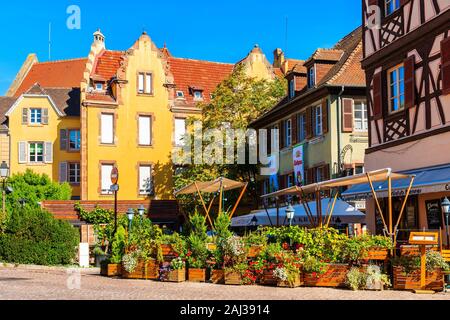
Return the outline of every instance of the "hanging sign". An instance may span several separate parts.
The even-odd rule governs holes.
[[[304,180],[304,145],[297,145],[293,150],[293,158],[294,170],[296,186],[297,185],[303,184]]]
[[[274,192],[279,190],[278,176],[279,167],[278,162],[279,156],[275,155],[271,155],[269,158],[269,170],[270,174],[269,183],[269,192]]]

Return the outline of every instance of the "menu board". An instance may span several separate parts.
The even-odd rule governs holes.
[[[442,226],[442,214],[441,203],[440,199],[436,199],[438,200],[434,200],[426,201],[426,208],[428,225],[428,229],[435,230],[439,230]]]

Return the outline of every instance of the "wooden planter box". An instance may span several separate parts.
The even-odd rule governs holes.
[[[224,284],[225,282],[225,274],[224,270],[211,270],[211,273],[210,282],[214,284]]]
[[[326,269],[325,273],[321,274],[316,274],[316,275],[309,273],[304,273],[304,285],[310,287],[346,287],[346,276],[350,269],[350,266],[346,265],[334,264],[329,264]]]
[[[299,287],[303,285],[302,277],[300,273],[296,276],[296,277],[293,283],[290,284],[289,282],[285,281],[278,281],[277,284],[278,287],[291,288],[295,288]]]
[[[189,268],[188,271],[188,280],[191,282],[206,282],[206,269],[193,269]]]
[[[389,259],[389,250],[385,249],[372,249],[370,250],[369,250],[367,258],[368,260],[379,261],[385,261]]]
[[[420,251],[419,246],[413,245],[403,245],[405,246],[401,246],[400,250],[401,252],[401,256],[420,256]],[[427,250],[438,251],[438,248],[434,246],[427,246]]]
[[[277,280],[273,275],[273,270],[264,270],[264,271],[260,279],[260,283],[261,285],[272,286],[277,286],[278,282],[278,278]]]
[[[422,289],[420,285],[421,279],[421,273],[419,269],[409,274],[405,274],[402,268],[394,267],[393,273],[394,279],[393,286],[395,290],[418,290]],[[427,271],[426,281],[426,285],[425,289],[428,290],[439,291],[443,291],[445,282],[444,279],[444,274],[441,270],[437,270],[431,273]]]
[[[142,261],[139,262],[136,268],[132,273],[128,273],[122,265],[122,277],[126,279],[136,279],[155,280],[159,278],[159,267],[158,263],[154,260],[150,260],[145,263]]]
[[[102,264],[101,267],[101,275],[104,276],[109,277],[113,277],[120,276],[122,272],[122,268],[121,264]]]
[[[183,269],[177,270],[173,270],[169,272],[167,280],[169,282],[177,282],[175,283],[185,282],[186,280],[186,271],[183,267]]]
[[[248,258],[257,258],[260,254],[263,249],[263,247],[261,246],[250,246],[248,252]]]
[[[225,284],[228,285],[242,285],[242,277],[240,273],[234,272],[225,272]]]
[[[175,253],[173,249],[172,245],[168,244],[161,244],[161,247],[163,256],[175,256]]]

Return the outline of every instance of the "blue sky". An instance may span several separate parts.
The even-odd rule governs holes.
[[[288,57],[302,59],[307,58],[317,47],[329,47],[361,24],[361,0],[317,0],[313,1],[299,0],[271,1],[254,0],[200,1],[188,1],[174,0],[170,1],[136,0],[119,1],[53,0],[28,1],[18,0],[3,2],[0,12],[0,95],[6,91],[26,57],[30,53],[36,53],[40,61],[48,61],[48,27],[52,23],[52,60],[85,57],[89,51],[93,32],[99,27],[105,35],[108,49],[127,50],[145,29],[157,46],[162,47],[165,42],[173,56],[224,62],[236,62],[243,58],[255,44],[259,44],[271,62],[273,49],[280,47],[286,52]],[[70,5],[78,5],[81,10],[81,30],[69,30],[65,24],[69,16],[66,11]],[[288,40],[286,44],[286,17],[288,21]]]

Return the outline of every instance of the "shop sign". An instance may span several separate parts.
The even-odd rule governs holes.
[[[304,146],[302,145],[298,145],[300,146],[296,146],[293,150],[293,159],[294,167],[295,181],[297,185],[299,184],[303,184],[304,180]]]

